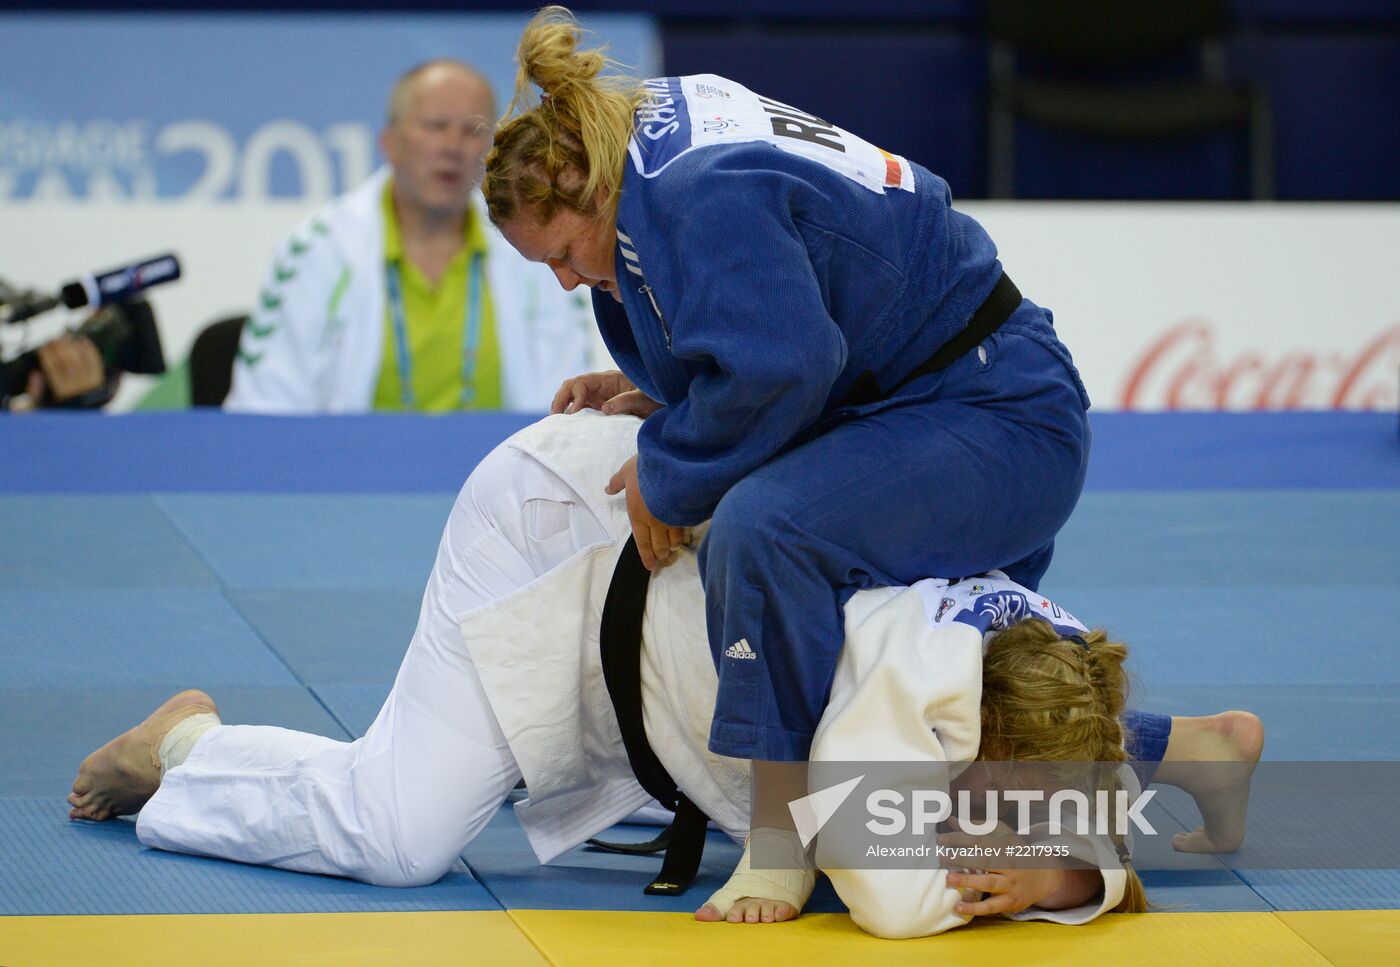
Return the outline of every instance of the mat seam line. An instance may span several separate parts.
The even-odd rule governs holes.
[[[1221,861],[1217,857],[1217,861],[1221,862],[1221,867],[1230,873],[1232,877],[1254,895],[1270,909],[1266,911],[1256,911],[1274,914],[1279,912],[1278,908],[1266,897],[1261,893],[1247,880],[1241,876],[1237,870]],[[1173,810],[1170,800],[1164,799],[1161,804],[1164,811],[1180,825],[1189,832],[1190,828],[1189,824]]]
[[[551,956],[536,940],[524,924],[516,918],[514,910],[506,909],[506,913],[510,920],[547,962],[555,967],[559,967],[560,962]]]
[[[1321,959],[1327,963],[1336,966],[1337,962],[1328,956],[1320,949],[1304,936],[1290,926],[1288,922],[1278,915],[1281,911],[1274,910],[1271,915],[1287,930],[1295,936],[1308,947],[1314,950]]]
[[[227,583],[222,574],[180,524],[178,520],[174,519],[161,499],[162,494],[151,494],[151,498],[158,511],[171,525],[199,559],[205,563],[218,582],[219,593],[254,635],[285,669],[292,678],[341,729],[348,741],[354,741],[355,735],[348,725],[327,703],[312,684],[304,680],[291,665],[286,658],[262,632],[246,611],[233,596],[233,590]],[[458,857],[476,883],[480,885],[503,912],[509,912],[504,902],[471,867],[464,853]]]
[[[233,597],[233,591],[224,576],[182,525],[169,511],[163,498],[171,495],[164,492],[154,492],[149,495],[157,509],[216,578],[220,595],[259,641],[286,671],[289,675],[341,729],[347,740],[354,741],[353,733],[334,711],[330,709],[310,684],[303,679]]]
[[[464,850],[459,858],[470,874],[475,882],[477,882],[500,907],[503,911],[509,914],[511,910],[501,897],[497,896],[485,879],[474,870]],[[510,804],[508,800],[498,808],[498,812]],[[482,834],[478,831],[477,836]]]

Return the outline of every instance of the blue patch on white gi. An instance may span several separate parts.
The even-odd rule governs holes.
[[[1054,621],[1046,612],[1046,608],[1053,608],[1057,614],[1073,619],[1056,606],[1047,601],[1042,601],[1042,607],[1036,607],[1025,595],[1015,591],[1001,590],[979,595],[970,606],[957,614],[952,620],[974,627],[983,633],[1004,630],[1029,617],[1039,617],[1048,622],[1063,637],[1083,633],[1083,628]]]
[[[975,627],[984,634],[990,631],[1004,629],[1035,613],[1025,595],[1012,591],[1003,590],[980,595],[969,608],[965,609],[955,616],[953,620]]]

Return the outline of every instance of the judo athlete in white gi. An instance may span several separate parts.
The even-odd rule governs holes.
[[[451,512],[426,589],[418,624],[388,700],[364,737],[349,743],[267,726],[222,725],[208,694],[182,691],[146,720],[85,759],[69,799],[72,818],[98,820],[139,811],[138,838],[148,846],[396,886],[426,885],[443,875],[524,777],[529,795],[515,809],[537,857],[545,863],[627,816],[651,800],[633,777],[599,667],[599,617],[616,561],[631,530],[623,498],[604,494],[604,481],[635,450],[638,420],[584,413],[548,418],[504,442],[471,474]],[[1015,591],[1009,581],[996,576],[952,587],[941,581],[861,592],[847,605],[848,641],[815,755],[912,756],[931,760],[970,759],[978,751],[981,629],[952,619],[989,586]],[[664,767],[697,805],[738,841],[749,829],[749,764],[713,754],[705,746],[718,679],[706,643],[704,601],[694,555],[686,552],[650,581],[640,667],[645,730]],[[859,924],[882,936],[916,936],[945,930],[990,909],[963,901],[943,870],[851,871],[830,874]],[[1166,758],[1243,758],[1241,712],[1211,719],[1176,719]],[[1118,905],[1126,879],[1123,869],[1105,869],[1087,895],[1057,911],[1022,903],[1007,911],[1080,923]],[[770,882],[764,870],[740,876],[710,901],[723,917],[736,892],[749,897]],[[1014,884],[1002,891],[994,880],[966,883],[1005,904]],[[809,873],[805,881],[790,900],[799,908],[811,886]]]

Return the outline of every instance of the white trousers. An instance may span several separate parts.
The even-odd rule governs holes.
[[[612,538],[575,492],[557,476],[518,450],[499,447],[471,474],[452,509],[425,592],[417,627],[386,703],[364,737],[350,743],[269,726],[219,726],[204,734],[183,764],[171,770],[137,819],[138,838],[147,846],[308,872],[346,876],[383,886],[425,885],[441,877],[499,808],[521,775],[489,704],[457,624],[457,616],[524,586],[588,545]]]

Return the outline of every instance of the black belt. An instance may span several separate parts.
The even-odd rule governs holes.
[[[589,839],[591,845],[617,852],[634,854],[666,851],[660,875],[643,891],[650,895],[679,895],[689,887],[699,869],[709,818],[684,795],[654,753],[645,735],[640,682],[640,658],[643,616],[650,574],[643,565],[634,539],[629,537],[617,562],[602,613],[600,628],[600,653],[604,678],[617,718],[626,754],[639,784],[652,797],[675,812],[675,820],[656,839],[643,843],[612,843]]]
[[[975,312],[965,328],[956,334],[913,371],[888,390],[882,392],[872,372],[867,370],[858,375],[847,392],[843,406],[859,406],[889,398],[908,384],[921,377],[943,370],[974,348],[995,331],[1014,313],[1021,303],[1022,295],[1004,272],[989,294]]]

